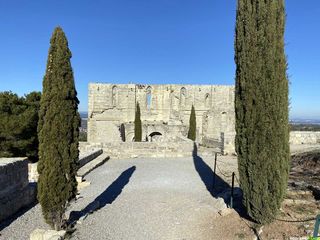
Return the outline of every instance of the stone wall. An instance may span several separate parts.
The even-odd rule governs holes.
[[[80,149],[83,151],[87,151],[94,148],[102,148],[104,153],[106,153],[112,158],[124,159],[125,158],[148,157],[154,158],[169,157],[183,157],[192,156],[194,148],[194,143],[190,140],[181,139],[181,142],[176,141],[174,142],[136,142],[102,143],[84,143],[80,144]]]
[[[319,144],[320,142],[320,132],[304,131],[291,131],[290,134],[290,143],[293,144]]]
[[[80,152],[78,163],[78,168],[80,168],[87,164],[89,162],[96,158],[100,155],[101,155],[103,151],[101,150],[103,149],[94,149],[94,150],[82,152]]]
[[[29,182],[33,183],[38,182],[39,174],[37,168],[38,162],[34,163],[29,163],[28,166],[28,176]]]
[[[35,201],[36,197],[36,190],[35,186],[29,185],[28,176],[28,162],[27,158],[0,158],[0,221],[12,215],[25,206],[29,205]]]
[[[132,142],[134,137],[134,130],[133,125],[135,114],[135,106],[138,101],[140,105],[144,141],[160,140],[165,142],[177,137],[186,137],[188,131],[191,106],[195,105],[197,126],[197,142],[202,143],[203,139],[220,139],[222,133],[224,136],[224,143],[229,152],[234,152],[235,121],[234,104],[234,86],[210,85],[153,85],[121,84],[89,83],[89,90],[88,115],[88,140],[90,143],[127,142]]]

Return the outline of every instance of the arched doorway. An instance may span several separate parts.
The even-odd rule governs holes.
[[[151,135],[150,133],[148,138],[150,142],[161,142],[163,139],[163,135],[159,132],[152,132]]]

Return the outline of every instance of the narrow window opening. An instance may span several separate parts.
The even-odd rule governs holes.
[[[180,95],[180,106],[181,108],[185,107],[186,103],[186,90],[183,86],[183,88],[181,88]]]
[[[115,107],[117,106],[117,87],[115,86],[113,86],[112,91],[112,106]]]
[[[210,107],[210,95],[208,94],[206,94],[205,99],[205,107],[208,108]]]
[[[151,92],[151,87],[148,87],[147,90],[147,94],[146,99],[147,103],[146,106],[147,104],[147,109],[150,110],[151,106],[152,97]]]

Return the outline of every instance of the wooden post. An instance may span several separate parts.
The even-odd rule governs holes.
[[[234,193],[234,182],[235,174],[233,171],[232,176],[232,184],[231,191],[230,204],[230,208],[233,208],[233,199],[234,195],[233,197]]]
[[[215,153],[214,168],[213,181],[213,185],[212,187],[214,190],[215,186],[216,175],[216,171],[217,157],[217,153]]]
[[[314,239],[317,239],[319,234],[320,219],[320,215],[318,215],[316,219],[314,231],[313,236]]]

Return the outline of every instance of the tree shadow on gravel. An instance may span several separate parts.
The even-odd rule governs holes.
[[[69,218],[68,225],[72,225],[76,223],[80,218],[85,217],[102,208],[106,205],[108,204],[112,204],[121,193],[123,189],[129,182],[132,175],[136,169],[136,168],[137,167],[133,166],[122,172],[120,176],[97,197],[96,197],[94,201],[93,201],[80,211],[72,211]]]
[[[193,160],[195,168],[199,175],[202,181],[205,185],[207,190],[214,199],[219,197],[223,198],[225,203],[230,207],[231,185],[225,181],[220,177],[214,173],[210,166],[208,166],[206,162],[198,155],[198,149],[196,144],[194,142],[193,155]],[[237,211],[240,216],[244,218],[249,219],[247,215],[244,207],[242,201],[242,192],[239,187],[235,187],[234,190],[233,208]],[[215,179],[215,184],[213,187],[214,177]]]

